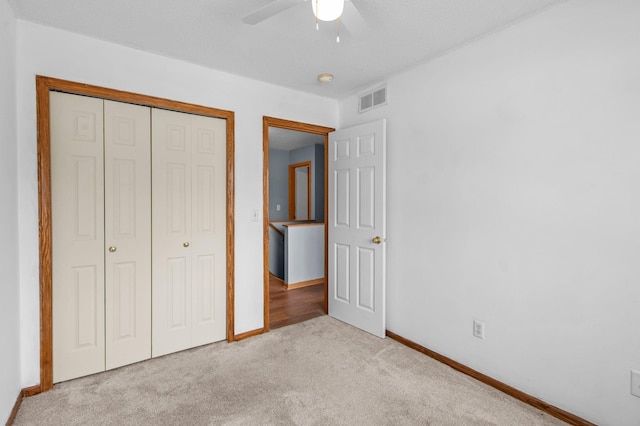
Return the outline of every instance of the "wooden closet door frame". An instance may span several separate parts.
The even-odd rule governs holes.
[[[40,307],[40,384],[28,389],[29,396],[53,389],[52,336],[52,253],[51,202],[51,157],[50,134],[50,115],[49,92],[56,91],[87,96],[205,116],[226,119],[226,170],[227,174],[226,191],[227,200],[226,204],[226,259],[227,273],[226,302],[227,316],[226,334],[228,343],[238,339],[234,332],[234,112],[139,94],[42,76],[37,75],[36,81],[38,189],[39,224]]]

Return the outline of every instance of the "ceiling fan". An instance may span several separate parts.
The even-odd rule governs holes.
[[[284,11],[293,7],[311,3],[312,9],[314,14],[320,20],[335,20],[335,15],[330,16],[326,19],[322,15],[322,8],[328,9],[331,5],[323,6],[324,2],[336,4],[337,3],[344,4],[341,14],[336,11],[341,23],[351,35],[356,36],[364,31],[366,25],[359,11],[351,0],[334,0],[330,1],[324,0],[310,0],[308,3],[307,0],[276,0],[258,9],[242,18],[243,22],[250,25],[256,25]]]

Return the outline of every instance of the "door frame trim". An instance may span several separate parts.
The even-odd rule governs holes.
[[[324,311],[328,314],[328,258],[327,260],[328,228],[326,225],[328,218],[328,169],[329,133],[334,132],[335,128],[294,121],[267,116],[263,116],[263,237],[263,269],[264,323],[262,332],[268,332],[270,328],[269,323],[269,248],[269,136],[269,127],[305,132],[324,136],[324,211],[325,235],[325,259],[324,272],[325,276],[324,295]]]
[[[205,116],[226,119],[226,169],[227,173],[226,190],[226,214],[227,218],[226,229],[226,259],[227,275],[226,296],[227,316],[226,335],[229,342],[236,340],[234,333],[234,191],[235,174],[234,167],[235,116],[234,112],[113,89],[36,75],[37,154],[39,233],[40,305],[40,391],[44,392],[53,389],[52,318],[52,239],[51,216],[51,157],[50,134],[50,112],[49,95],[51,91],[55,91],[87,96]]]

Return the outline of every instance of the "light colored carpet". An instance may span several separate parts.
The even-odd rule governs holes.
[[[197,425],[214,424],[239,425],[559,425],[564,423],[499,392],[390,339],[379,339],[326,316],[324,316],[232,344],[221,342],[56,385],[53,391],[24,399],[14,425],[125,425]]]

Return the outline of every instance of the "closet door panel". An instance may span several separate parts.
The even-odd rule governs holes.
[[[152,356],[159,356],[191,347],[192,295],[191,283],[192,267],[191,262],[192,171],[191,116],[164,110],[152,109],[152,209],[153,213],[152,230],[153,249],[152,260],[153,304],[153,333]]]
[[[151,358],[151,207],[150,108],[105,100],[104,110],[105,123],[105,243],[106,351],[106,368],[109,369]]]
[[[52,211],[53,319],[53,381],[58,382],[102,371],[105,367],[104,323],[104,243],[103,120],[103,100],[53,92],[50,94]]]
[[[192,164],[193,196],[192,237],[193,273],[193,346],[224,340],[226,336],[226,120],[208,117],[192,116],[193,147]]]

